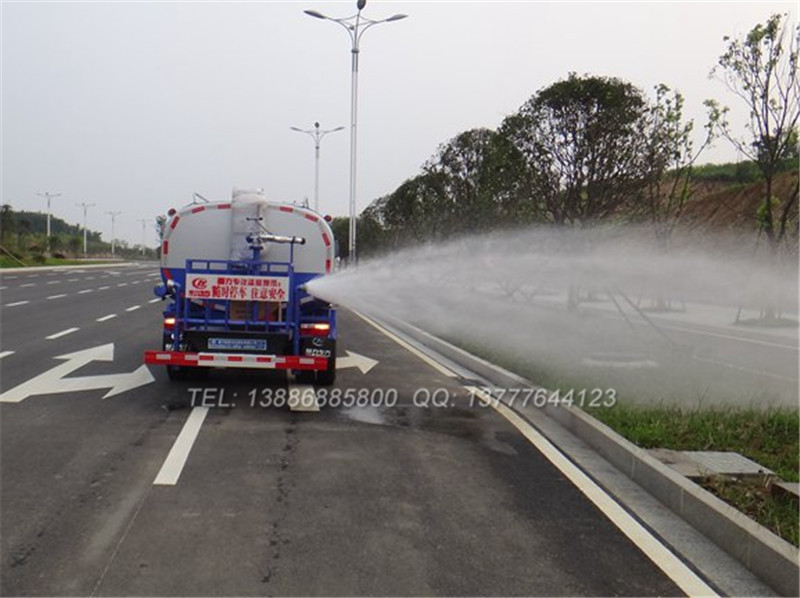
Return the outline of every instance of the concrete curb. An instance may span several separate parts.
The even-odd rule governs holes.
[[[583,411],[575,407],[547,405],[544,409],[545,413],[586,443],[622,472],[783,596],[798,596],[800,587],[800,551],[790,544],[713,495],[679,474]],[[480,375],[499,387],[513,388],[522,386],[537,387],[532,382],[417,328],[392,320],[392,325],[420,343]]]

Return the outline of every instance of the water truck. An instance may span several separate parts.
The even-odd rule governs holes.
[[[332,305],[308,294],[304,287],[310,280],[331,272],[335,257],[334,236],[326,219],[313,210],[293,205],[268,201],[261,191],[234,189],[231,202],[212,202],[189,205],[178,211],[171,210],[165,226],[161,250],[161,282],[154,290],[156,296],[168,302],[164,311],[161,350],[147,350],[144,355],[144,363],[165,366],[170,380],[183,379],[208,373],[211,368],[275,369],[292,371],[301,381],[327,386],[334,382],[336,369],[336,312]]]

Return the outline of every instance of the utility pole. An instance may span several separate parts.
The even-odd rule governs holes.
[[[111,221],[112,225],[111,230],[112,258],[116,257],[115,256],[115,217],[123,212],[117,211],[107,211],[106,214],[111,216]]]
[[[50,250],[51,224],[50,225],[51,211],[51,199],[61,196],[61,193],[52,194],[54,193],[45,192],[36,194],[47,199],[47,209],[46,232],[46,243],[47,253],[49,256]]]
[[[87,256],[87,212],[88,208],[97,205],[93,203],[89,204],[82,202],[75,205],[83,208],[83,224],[84,232],[83,239],[84,237],[83,246],[84,260]]]
[[[141,253],[144,258],[145,252],[145,243],[146,227],[147,223],[149,223],[152,221],[149,219],[137,219],[142,225],[142,248]]]

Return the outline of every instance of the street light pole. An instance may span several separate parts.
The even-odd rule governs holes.
[[[36,194],[38,195],[47,198],[47,209],[46,232],[46,242],[47,254],[49,255],[50,251],[50,247],[51,227],[50,223],[51,215],[51,199],[62,195],[59,193],[55,194],[47,192]]]
[[[146,224],[152,221],[148,219],[138,219],[138,220],[142,225],[142,248],[141,253],[144,258],[145,252],[145,246]]]
[[[320,144],[323,137],[330,133],[335,132],[345,129],[341,126],[330,130],[320,130],[319,122],[314,122],[314,130],[305,130],[295,127],[290,127],[291,130],[307,134],[311,136],[315,143],[315,176],[314,199],[314,210],[319,213],[319,172]]]
[[[121,211],[107,211],[106,214],[111,216],[111,222],[112,226],[111,228],[112,234],[111,233],[112,240],[111,238],[112,250],[112,258],[115,257],[115,217],[121,213]]]
[[[351,39],[351,108],[350,141],[350,186],[349,209],[349,260],[356,262],[356,191],[357,169],[356,165],[357,157],[357,106],[358,72],[360,41],[365,31],[374,25],[403,19],[408,16],[400,13],[381,20],[373,20],[362,16],[361,12],[366,4],[366,0],[357,0],[357,14],[343,18],[333,18],[312,10],[304,10],[305,14],[320,19],[332,21],[344,27]]]
[[[87,212],[88,208],[97,205],[93,203],[89,204],[82,202],[75,205],[83,208],[83,223],[84,233],[83,246],[84,260],[87,256]]]

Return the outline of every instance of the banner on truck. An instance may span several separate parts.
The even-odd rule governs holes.
[[[190,299],[209,299],[275,302],[287,301],[289,294],[289,286],[288,277],[253,276],[194,274],[186,274],[186,297]]]

